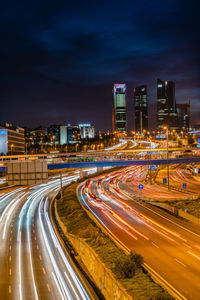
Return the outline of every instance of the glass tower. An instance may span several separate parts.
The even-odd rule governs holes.
[[[178,129],[178,123],[177,110],[175,98],[175,83],[172,81],[165,81],[165,82],[159,79],[157,79],[157,128],[158,130],[162,130],[164,126],[167,126],[170,130],[174,129]]]
[[[145,85],[140,85],[142,86],[135,87],[134,92],[135,111],[135,131],[138,132],[138,130],[141,134],[145,129],[147,132],[148,128],[148,111],[147,92],[147,86]]]
[[[127,126],[126,107],[126,84],[114,84],[112,90],[112,126],[113,132],[116,131],[118,131],[123,132],[127,130]]]

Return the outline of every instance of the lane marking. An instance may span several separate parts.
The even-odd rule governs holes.
[[[189,245],[183,242],[182,244],[191,249],[193,248]]]
[[[46,286],[47,284],[47,288],[50,293],[51,290],[49,284],[47,282]]]
[[[186,265],[177,259],[175,257],[175,261],[185,267],[186,267]]]
[[[11,251],[11,244],[9,248]]]
[[[39,254],[39,259],[42,260],[41,254],[40,256]]]
[[[187,300],[187,298],[186,298],[175,288],[167,281],[160,275],[148,265],[145,262],[144,264],[145,268],[149,271],[149,273],[155,277],[159,278],[165,285],[167,287],[176,295],[176,299],[182,299]]]
[[[42,269],[45,276],[46,272],[44,266]]]
[[[200,249],[200,246],[199,245],[195,245],[196,248],[199,249]]]
[[[137,201],[136,201],[130,197],[128,196],[130,195],[126,194],[129,199],[133,201],[137,204],[156,214],[162,218],[181,228],[186,231],[193,234],[194,235],[200,238],[200,235],[194,232],[179,224],[160,214],[154,210],[150,208],[145,205],[145,206],[141,204]]]
[[[10,277],[12,275],[12,271],[10,267],[9,272]]]
[[[9,285],[9,294],[11,294],[11,285]]]
[[[157,248],[159,248],[158,244],[157,246],[153,241],[152,244],[152,245],[156,247]]]
[[[9,256],[9,260],[11,263],[12,258],[13,257]]]
[[[187,251],[188,253],[197,259],[200,260],[200,257],[196,255],[190,251]]]
[[[38,243],[36,247],[38,250],[39,248]]]
[[[129,252],[130,250],[122,241],[117,238],[105,224],[95,213],[88,205],[84,198],[83,193],[83,183],[80,187],[80,195],[82,199],[83,206],[85,206],[88,211],[93,215],[94,215],[99,222],[107,231],[111,237],[113,237],[125,250]],[[158,278],[163,282],[165,286],[167,286],[170,291],[171,292],[176,295],[177,299],[186,300],[187,300],[181,293],[168,282],[154,270],[147,264],[145,262],[143,265],[146,270],[153,276]],[[134,201],[133,199],[133,201],[137,203],[137,201]],[[150,210],[152,209],[146,208]],[[155,213],[159,215],[159,214],[155,212]],[[54,275],[53,273],[52,271],[52,275]],[[198,236],[200,235],[195,234]],[[142,206],[144,205],[139,205]],[[154,212],[153,209],[152,211]],[[180,227],[182,227],[181,225]],[[190,231],[189,229],[188,231]],[[173,224],[173,221],[172,222]]]

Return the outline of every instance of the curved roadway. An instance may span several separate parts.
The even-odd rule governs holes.
[[[145,261],[167,284],[172,289],[176,291],[176,295],[179,295],[179,299],[199,299],[200,291],[200,226],[192,224],[181,219],[179,219],[161,210],[148,204],[142,203],[137,191],[136,199],[129,194],[134,191],[128,186],[127,181],[132,180],[136,180],[143,175],[144,170],[140,168],[135,169],[134,167],[129,169],[127,173],[123,171],[112,173],[108,176],[101,176],[87,182],[81,186],[78,193],[79,197],[86,209],[88,209],[107,230],[112,235],[123,245],[129,249],[134,250],[143,255]],[[171,192],[166,192],[170,195]]]

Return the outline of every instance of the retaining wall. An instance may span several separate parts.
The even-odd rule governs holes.
[[[82,239],[78,238],[73,235],[69,234],[66,227],[61,220],[58,214],[57,209],[57,204],[55,200],[55,215],[58,222],[62,230],[69,240],[76,251],[79,255],[82,261],[93,279],[93,280],[100,290],[106,299],[123,300],[131,300],[132,298],[126,291],[119,283],[113,274],[104,264],[99,257],[91,247]]]

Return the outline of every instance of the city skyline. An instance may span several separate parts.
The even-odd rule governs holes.
[[[198,114],[200,109],[199,72],[199,58],[197,1],[193,1],[188,8],[186,1],[179,2],[169,1],[165,3],[159,3],[159,9],[156,1],[133,4],[128,0],[125,5],[111,1],[108,5],[104,2],[83,4],[79,1],[76,6],[72,4],[53,5],[49,3],[48,8],[36,1],[29,6],[13,3],[12,10],[4,3],[1,12],[1,32],[4,41],[1,50],[2,61],[0,91],[1,104],[0,119],[24,126],[35,126],[39,124],[62,123],[66,121],[70,123],[75,123],[88,120],[95,125],[97,129],[111,129],[111,96],[110,87],[115,82],[123,82],[127,83],[128,113],[128,127],[133,129],[133,88],[144,83],[148,86],[148,95],[150,114],[150,130],[157,127],[151,116],[156,112],[156,78],[163,78],[176,82],[176,103],[185,103],[190,96],[191,100],[191,111],[193,124],[198,123]]]

